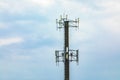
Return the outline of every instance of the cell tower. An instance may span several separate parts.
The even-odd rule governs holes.
[[[70,72],[70,62],[73,62],[74,61],[78,63],[79,59],[78,52],[79,54],[79,50],[77,50],[69,49],[69,28],[72,27],[78,28],[79,26],[79,18],[74,20],[69,20],[67,17],[69,16],[65,15],[67,16],[63,15],[63,17],[61,14],[59,21],[57,18],[56,20],[57,28],[60,29],[64,28],[64,49],[62,50],[56,50],[55,53],[56,59],[56,63],[59,64],[59,62],[63,62],[64,64],[64,80],[70,80],[70,76],[69,78]]]

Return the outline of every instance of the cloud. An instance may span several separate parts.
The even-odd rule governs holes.
[[[120,35],[120,21],[119,23],[120,19],[120,1],[118,0],[107,0],[103,1],[104,0],[100,1],[96,1],[96,5],[101,9],[96,10],[98,11],[93,11],[93,14],[94,12],[96,16],[101,16],[101,18],[97,19],[95,22],[99,25],[100,25],[102,29],[103,29],[109,33],[116,35]]]
[[[37,5],[43,7],[48,7],[54,4],[54,0],[26,0],[29,2],[34,5]]]
[[[119,24],[120,19],[120,15],[118,15],[116,16],[110,17],[105,19],[101,21],[101,25],[104,27],[102,28],[106,30],[106,31],[116,35],[120,35],[120,22]]]
[[[23,42],[23,39],[19,37],[14,37],[16,38],[8,38],[0,39],[0,46],[4,46],[14,44],[18,43]]]
[[[109,14],[107,15],[112,14],[118,14],[120,11],[120,1],[118,0],[103,0],[105,1],[101,0],[103,1],[97,1],[96,4],[100,7],[101,7],[103,12]]]
[[[1,22],[0,25],[0,29],[7,28],[9,26],[6,24]]]
[[[48,8],[54,4],[54,0],[26,0],[16,1],[12,0],[10,1],[4,0],[6,1],[2,0],[0,2],[0,7],[1,11],[0,12],[7,12],[11,14],[17,14],[15,13],[20,14],[24,14],[28,12],[34,12],[34,10],[39,11],[37,12],[42,12],[43,10],[43,12]]]
[[[14,23],[22,25],[34,23],[38,22],[37,21],[29,20],[16,20]]]
[[[69,1],[69,0],[60,0],[61,5],[63,7],[64,10],[68,11],[68,12],[72,12],[74,14],[74,11],[76,15],[78,13],[79,14],[79,13],[88,13],[92,9],[86,4],[85,3],[82,3],[77,1],[73,1],[73,0]],[[76,12],[78,12],[76,13]],[[76,11],[77,10],[77,11]]]
[[[11,57],[12,60],[30,60],[31,58],[31,56],[25,55],[12,54]]]

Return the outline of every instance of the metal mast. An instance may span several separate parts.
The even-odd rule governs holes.
[[[75,61],[78,63],[78,51],[80,50],[75,50],[69,49],[69,27],[76,27],[76,29],[79,25],[79,18],[74,20],[69,20],[67,19],[67,15],[65,16],[61,17],[63,16],[61,16],[60,20],[56,20],[57,26],[58,24],[57,28],[59,29],[64,28],[64,50],[56,50],[55,53],[56,59],[56,63],[63,62],[64,62],[64,80],[70,80],[70,75],[69,77],[70,73],[70,69],[69,71],[70,67],[70,62]]]

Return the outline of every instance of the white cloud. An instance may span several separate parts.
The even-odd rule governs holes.
[[[96,24],[97,22],[100,26],[101,25],[102,28],[110,33],[117,35],[120,35],[120,21],[119,23],[120,19],[120,0],[104,0],[96,2],[96,6],[97,4],[99,8],[100,6],[101,9],[97,11],[93,11],[97,13],[96,16],[99,16],[104,17],[98,20],[96,20]]]
[[[0,1],[0,8],[5,8],[3,9],[8,8],[9,4],[8,6],[8,3]]]
[[[23,24],[23,25],[27,24],[36,23],[38,21],[28,20],[16,20],[15,23],[19,24]]]
[[[118,35],[120,35],[120,21],[119,23],[120,19],[120,15],[115,16],[111,17],[105,19],[101,21],[101,24],[105,30],[110,32],[111,33]]]
[[[92,9],[86,4],[84,4],[80,2],[74,1],[70,0],[72,1],[68,0],[60,0],[61,4],[64,9],[64,10],[74,13],[79,13],[77,14],[82,13],[87,13]]]
[[[2,46],[14,44],[19,43],[23,41],[23,39],[19,37],[14,37],[16,38],[10,38],[0,39],[0,46]]]
[[[103,0],[99,1],[96,1],[96,5],[102,9],[98,11],[100,13],[109,15],[110,14],[115,14],[113,15],[118,14],[120,13],[120,1],[118,0]]]
[[[0,23],[0,29],[7,28],[8,26],[8,25],[4,23]]]
[[[13,14],[16,13],[24,14],[25,13],[28,11],[35,11],[33,10],[40,11],[44,11],[45,10],[54,4],[54,0],[27,0],[13,1],[15,0],[7,1],[1,0],[0,3],[0,7],[1,11],[0,12],[2,12],[6,11]]]
[[[25,55],[13,54],[11,55],[11,59],[16,61],[17,60],[30,60],[31,58],[31,56]]]
[[[37,5],[43,7],[48,7],[54,4],[54,0],[28,0],[26,1],[31,2],[31,4]]]

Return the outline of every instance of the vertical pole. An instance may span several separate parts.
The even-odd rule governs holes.
[[[64,80],[69,80],[69,21],[64,21],[64,50],[65,56],[64,69]]]

